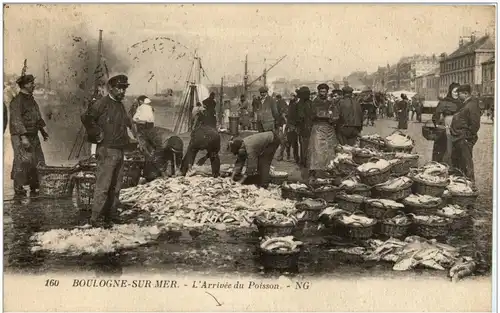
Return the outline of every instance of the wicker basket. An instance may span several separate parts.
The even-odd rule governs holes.
[[[412,225],[411,220],[404,224],[400,224],[398,225],[391,223],[387,222],[386,218],[379,223],[379,233],[388,237],[399,238],[404,238],[408,234],[410,226]]]
[[[297,201],[301,201],[306,198],[312,198],[314,195],[312,191],[308,190],[299,190],[293,189],[282,185],[281,190],[281,194],[282,198]]]
[[[318,203],[317,204],[313,203],[309,204],[304,202],[300,202],[295,205],[295,208],[299,211],[304,212],[304,215],[301,220],[306,221],[312,221],[316,222],[319,218],[321,211],[325,209],[327,206],[326,200],[319,199],[313,201]]]
[[[368,239],[372,237],[374,232],[374,226],[378,223],[375,219],[371,224],[367,225],[363,225],[359,223],[356,223],[347,225],[337,221],[334,227],[340,227],[340,233],[344,235],[345,237],[356,240],[364,240]]]
[[[446,237],[449,233],[451,223],[450,219],[445,222],[431,224],[420,221],[413,220],[413,225],[414,231],[416,235],[426,238]]]
[[[365,197],[370,197],[371,195],[371,187],[363,184],[359,184],[355,186],[350,188],[346,187],[342,187],[340,190],[343,192],[344,192],[349,195],[349,194],[358,195]]]
[[[137,186],[141,177],[143,168],[144,168],[144,160],[141,160],[134,159],[130,160],[125,160],[124,163],[124,171],[123,175],[122,186],[121,186],[123,189]]]
[[[440,183],[433,183],[424,181],[418,178],[413,175],[410,175],[410,177],[414,182],[412,187],[413,193],[418,194],[427,195],[435,197],[441,197],[446,189],[448,182]]]
[[[400,131],[396,130],[390,135],[397,133],[408,138],[412,141],[412,145],[407,147],[395,146],[390,143],[387,139],[384,139],[385,145],[385,149],[383,149],[387,152],[401,152],[410,153],[413,149],[415,145],[415,141],[412,138],[405,134]]]
[[[388,190],[380,187],[381,186],[374,186],[372,189],[372,198],[387,199],[397,201],[401,200],[407,197],[412,194],[412,190],[411,189],[412,185],[410,182],[409,184],[401,186],[400,188],[392,190]]]
[[[458,230],[463,229],[469,226],[472,221],[471,216],[468,214],[462,216],[456,217],[451,217],[441,213],[437,212],[435,215],[443,217],[450,219],[451,222],[450,227],[451,230]]]
[[[73,190],[73,186],[72,175],[75,171],[76,167],[66,167],[46,166],[42,166],[37,168],[39,174],[40,184],[40,194],[46,197],[56,199],[54,198],[58,198],[71,197]]]
[[[284,176],[271,176],[270,180],[271,184],[279,185],[280,186],[284,184],[284,183],[288,181],[288,175]]]
[[[358,171],[358,174],[361,180],[361,182],[367,185],[372,186],[380,184],[387,181],[389,179],[391,172],[391,166],[386,167],[388,168],[382,170],[375,168],[373,168],[368,171],[363,173]],[[376,159],[377,158],[372,158],[372,160]]]
[[[390,218],[395,217],[399,209],[389,208],[385,206],[383,202],[372,199],[370,202],[366,201],[365,202],[364,206],[364,210],[367,216],[373,218],[377,219]],[[376,205],[372,203],[377,203],[381,205]]]
[[[260,237],[282,237],[296,235],[302,230],[303,223],[299,223],[295,224],[291,223],[283,224],[276,224],[270,223],[263,221],[259,218],[255,218],[253,223],[257,226]]]
[[[398,162],[394,163],[393,164],[391,168],[391,174],[398,177],[407,175],[410,171],[411,166],[412,167],[410,162],[408,162],[402,159],[398,159]]]
[[[476,202],[479,194],[476,190],[473,194],[465,194],[453,192],[450,191],[450,203],[453,204],[458,205],[465,208],[471,207],[475,207]]]
[[[326,186],[334,185],[335,183],[335,179],[333,178],[327,178],[329,179],[315,180],[310,180],[307,184],[307,186],[311,188],[311,190],[314,190],[321,187]]]
[[[73,179],[75,183],[76,191],[76,195],[77,205],[79,208],[87,210],[92,206],[94,194],[94,189],[96,181],[96,177],[85,177],[75,176]],[[92,174],[94,172],[87,172]]]
[[[442,205],[442,201],[440,198],[439,201],[438,201],[427,204],[417,204],[410,202],[405,199],[404,201],[403,199],[403,203],[405,206],[405,212],[410,213],[412,213],[416,215],[436,215],[437,211],[441,206]]]
[[[353,154],[353,160],[356,164],[360,165],[364,164],[368,162],[372,159],[374,158],[378,158],[378,153],[377,155],[373,154],[367,154],[358,152]]]
[[[340,188],[335,186],[328,186],[328,189],[319,189],[319,188],[313,191],[313,198],[316,199],[321,199],[329,203],[335,202],[334,201]]]
[[[385,143],[383,142],[376,141],[361,137],[359,139],[359,147],[362,148],[371,148],[377,150],[383,150]]]
[[[363,208],[364,200],[359,201],[350,197],[347,194],[343,193],[339,193],[336,198],[336,202],[338,203],[340,209],[351,212],[354,212],[363,211]]]
[[[425,122],[425,123],[422,127],[422,136],[426,139],[430,141],[435,141],[446,133],[446,129],[442,127],[436,126],[429,126],[429,122],[433,122],[430,120]]]
[[[299,260],[301,250],[299,249],[292,251],[270,251],[263,249],[259,246],[260,256],[260,261],[265,270],[291,270],[296,271],[298,270]]]
[[[345,162],[339,162],[336,166],[339,172],[344,175],[350,175],[356,172],[356,168],[359,166],[355,163]]]

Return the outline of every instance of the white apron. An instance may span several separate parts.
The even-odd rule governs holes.
[[[443,159],[443,163],[445,163],[451,166],[452,162],[451,162],[452,142],[450,128],[453,117],[453,115],[449,115],[451,116],[446,116],[444,119],[444,123],[446,128],[447,142],[446,152],[444,154]]]

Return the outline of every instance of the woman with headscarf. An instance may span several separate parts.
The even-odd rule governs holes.
[[[455,82],[449,85],[447,96],[439,102],[433,115],[432,118],[434,125],[442,125],[446,127],[446,133],[443,134],[434,141],[432,157],[432,161],[443,163],[451,166],[451,149],[452,145],[451,136],[449,128],[454,114],[461,108],[461,102],[459,99],[457,90],[460,85]]]
[[[409,102],[407,97],[405,94],[401,94],[401,99],[397,104],[397,109],[398,125],[398,129],[408,129],[409,106]]]

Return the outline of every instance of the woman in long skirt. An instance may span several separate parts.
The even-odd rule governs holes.
[[[398,125],[398,129],[404,129],[404,130],[408,129],[408,119],[409,111],[408,113],[409,106],[408,99],[406,95],[405,94],[401,94],[401,96],[402,100],[398,102],[397,109]]]

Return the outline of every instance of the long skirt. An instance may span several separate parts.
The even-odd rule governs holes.
[[[406,113],[399,113],[398,116],[398,129],[408,129],[408,114]]]
[[[449,117],[445,117],[446,133],[437,138],[434,142],[433,148],[432,161],[438,162],[446,164],[451,167],[452,165],[452,160],[451,156],[452,150],[452,138],[450,133],[449,128],[451,124],[452,116],[447,116]]]
[[[335,127],[327,122],[315,122],[313,125],[309,142],[307,164],[308,169],[314,171],[320,171],[325,170],[329,162],[335,158],[335,147],[338,143]]]
[[[27,135],[31,148],[27,151],[23,146],[20,136],[14,135],[11,136],[11,140],[14,154],[13,164],[11,174],[11,179],[14,180],[14,188],[18,190],[27,185],[35,189],[39,189],[39,180],[37,168],[38,165],[45,165],[45,160],[38,134],[34,135]]]

